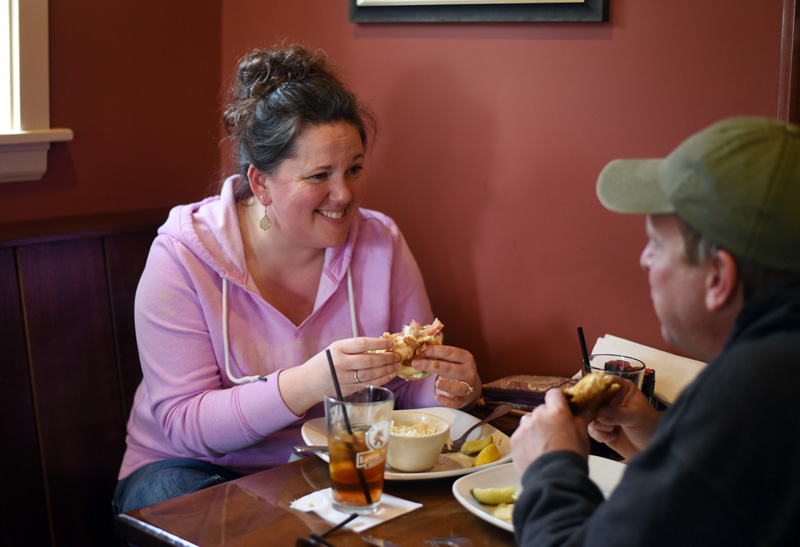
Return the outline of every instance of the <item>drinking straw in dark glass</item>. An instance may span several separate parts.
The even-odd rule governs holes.
[[[353,433],[340,387],[330,352],[330,350],[326,349],[326,353],[337,397],[342,405],[342,411],[346,427],[348,434],[352,436]],[[366,481],[360,468],[356,467],[356,471],[364,493],[367,505],[371,505],[373,502]],[[355,452],[355,448],[352,444],[348,443],[354,453]]]
[[[583,369],[584,375],[588,374],[591,372],[589,356],[584,336],[582,326],[577,328],[583,359]]]

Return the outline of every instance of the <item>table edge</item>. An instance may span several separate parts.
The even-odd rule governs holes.
[[[146,547],[149,545],[159,546],[168,545],[178,547],[200,547],[195,544],[181,538],[129,515],[123,513],[114,518],[114,529],[121,528],[127,528],[129,532],[133,530],[135,535],[135,539],[126,533],[126,541],[134,541],[136,545]],[[140,541],[142,539],[146,540],[144,542]]]

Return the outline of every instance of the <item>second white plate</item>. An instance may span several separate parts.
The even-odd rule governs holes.
[[[519,488],[520,482],[512,463],[484,470],[466,477],[462,477],[453,483],[452,491],[457,500],[469,511],[484,520],[500,528],[513,532],[513,524],[495,517],[492,512],[492,507],[480,503],[471,495],[470,490],[474,488],[492,488],[512,486]],[[625,464],[596,456],[590,455],[588,460],[589,468],[589,476],[598,486],[607,499],[621,479],[626,467]]]
[[[489,424],[485,424],[470,434],[468,440],[480,439],[491,434],[500,454],[500,459],[492,463],[477,467],[471,466],[475,458],[458,453],[442,454],[434,467],[428,471],[424,472],[411,473],[401,472],[387,467],[384,476],[386,480],[423,480],[464,475],[488,469],[511,461],[509,437]],[[481,420],[474,416],[459,410],[442,407],[430,407],[416,410],[436,415],[446,420],[450,423],[451,438],[458,438],[470,427]],[[304,423],[301,429],[302,436],[307,445],[327,445],[327,435],[325,417],[310,420]],[[321,458],[328,462],[327,453],[316,453]]]

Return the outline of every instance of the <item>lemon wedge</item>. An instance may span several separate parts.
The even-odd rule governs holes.
[[[493,442],[480,451],[477,456],[472,466],[478,466],[483,465],[494,462],[500,459],[500,455],[497,447]]]
[[[473,497],[479,502],[488,505],[492,505],[509,504],[514,502],[516,489],[513,485],[508,487],[500,488],[474,488],[470,490]]]
[[[465,442],[462,446],[460,450],[461,454],[470,455],[475,454],[480,452],[488,446],[493,442],[492,436],[488,436],[481,439],[472,441]]]

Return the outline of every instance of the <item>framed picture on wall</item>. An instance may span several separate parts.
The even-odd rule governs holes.
[[[396,23],[491,22],[602,22],[607,21],[607,5],[609,0],[416,0],[350,0],[349,21],[357,23]]]

